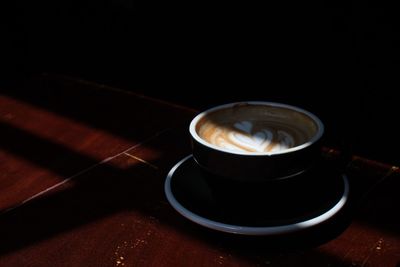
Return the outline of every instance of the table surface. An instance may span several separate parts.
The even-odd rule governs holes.
[[[178,214],[167,201],[163,189],[167,173],[176,162],[190,154],[188,123],[195,114],[195,110],[83,80],[43,73],[19,85],[2,88],[0,100],[0,266],[399,266],[400,260],[399,171],[396,167],[354,156],[346,168],[350,182],[350,200],[343,211],[327,223],[300,233],[279,236],[253,237],[222,233],[199,226]],[[326,149],[326,155],[336,157],[337,151]]]

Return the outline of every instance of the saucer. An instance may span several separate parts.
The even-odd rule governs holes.
[[[330,219],[342,209],[348,200],[349,190],[349,183],[345,174],[327,173],[325,165],[294,178],[273,182],[269,181],[252,183],[232,182],[205,174],[198,166],[191,155],[189,155],[176,164],[168,173],[165,183],[165,193],[168,201],[176,211],[186,218],[195,223],[208,228],[222,232],[245,235],[277,235],[301,231],[320,224]]]

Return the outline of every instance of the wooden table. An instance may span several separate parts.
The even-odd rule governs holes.
[[[348,167],[352,200],[344,213],[327,224],[304,233],[273,237],[248,237],[222,233],[199,226],[180,216],[167,202],[163,189],[166,174],[175,163],[190,153],[187,126],[196,111],[113,88],[81,80],[44,74],[17,86],[6,87],[0,97],[0,266],[377,266],[400,266],[400,236],[399,195],[400,181],[397,168],[354,156]],[[335,155],[336,151],[327,150],[327,154]]]

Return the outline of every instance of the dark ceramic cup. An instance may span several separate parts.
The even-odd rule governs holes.
[[[324,131],[324,125],[317,116],[301,108],[285,104],[268,102],[241,102],[218,106],[205,111],[199,114],[191,121],[189,129],[192,141],[193,156],[198,165],[206,172],[220,177],[242,181],[271,181],[294,177],[310,169],[321,157],[321,141]]]

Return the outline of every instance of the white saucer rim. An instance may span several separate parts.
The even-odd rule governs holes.
[[[168,201],[175,210],[184,217],[195,223],[205,227],[211,229],[227,233],[246,235],[264,235],[262,236],[271,235],[278,235],[291,233],[307,229],[322,223],[330,219],[343,208],[348,199],[349,191],[349,184],[347,176],[343,173],[342,176],[344,187],[343,194],[339,201],[331,208],[327,211],[313,218],[303,221],[295,223],[275,226],[256,227],[233,225],[219,222],[211,220],[196,214],[186,208],[176,200],[172,192],[171,186],[171,182],[174,172],[186,161],[192,157],[192,155],[188,155],[172,167],[167,176],[164,186],[164,190]]]

